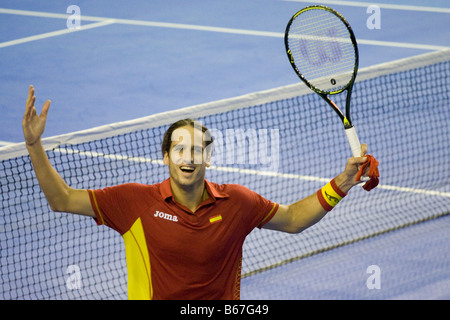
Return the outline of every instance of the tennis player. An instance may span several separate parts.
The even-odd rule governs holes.
[[[205,127],[196,126],[193,120],[182,120],[173,124],[165,134],[162,147],[164,163],[169,168],[170,178],[154,185],[131,183],[95,190],[82,190],[69,187],[52,166],[44,150],[40,140],[45,127],[50,101],[44,103],[41,114],[36,114],[34,88],[30,85],[23,122],[23,131],[26,145],[38,180],[52,210],[90,216],[100,225],[105,225],[119,232],[124,239],[128,273],[128,299],[240,299],[240,287],[242,248],[246,236],[255,228],[265,228],[290,233],[299,233],[316,223],[330,211],[359,181],[355,181],[359,166],[365,162],[366,145],[362,145],[361,157],[353,157],[348,160],[344,171],[322,188],[309,196],[289,205],[282,205],[271,201],[240,185],[232,184],[219,185],[205,179],[205,171],[210,161],[212,140]]]

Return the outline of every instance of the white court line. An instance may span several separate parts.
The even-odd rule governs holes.
[[[37,11],[23,10],[14,9],[0,8],[0,13],[6,14],[19,15],[30,16],[48,18],[67,19],[72,16],[68,14],[63,14]],[[82,18],[82,20],[89,21],[99,21],[110,20],[111,18],[98,17],[94,17],[90,16],[80,15],[80,18]]]
[[[15,144],[16,143],[5,141],[1,141],[0,139],[0,147],[2,146],[6,146]]]
[[[223,33],[267,37],[284,38],[284,33],[278,32],[259,31],[242,29],[219,27],[174,23],[168,23],[152,21],[133,20],[127,19],[114,19],[102,17],[88,16],[81,15],[81,20],[92,21],[113,21],[118,24],[122,24],[143,26],[164,28],[192,30]],[[381,41],[364,39],[357,39],[358,43],[366,45],[382,46],[417,49],[434,51],[449,48],[445,46],[441,46],[421,44],[400,42]],[[63,19],[67,19],[71,15],[21,10],[17,10],[0,8],[0,13],[41,17]]]
[[[270,171],[257,170],[227,167],[215,166],[211,165],[208,170],[213,170],[225,172],[230,172],[248,175],[255,175],[285,179],[294,179],[308,181],[313,181],[325,183],[329,182],[333,178],[326,178],[314,176],[309,176],[296,174],[282,173]],[[144,157],[134,157],[118,154],[107,154],[90,151],[81,151],[74,149],[65,149],[57,148],[52,151],[67,154],[76,154],[81,156],[94,157],[100,157],[108,159],[118,160],[141,163],[154,163],[160,165],[164,165],[163,160],[157,159],[152,159]],[[402,187],[387,185],[378,185],[377,188],[395,191],[428,195],[446,197],[450,198],[450,192],[443,192],[430,190],[409,188],[407,187]]]
[[[427,12],[442,13],[450,13],[450,8],[429,7],[421,6],[402,5],[379,3],[364,2],[350,1],[326,0],[315,0],[311,1],[305,0],[282,0],[284,1],[291,2],[314,3],[320,4],[335,5],[349,6],[360,7],[364,7],[366,8],[371,5],[375,5],[381,8],[398,10],[413,11]]]
[[[79,28],[75,29],[70,29],[68,28],[56,31],[40,34],[13,40],[0,43],[0,48],[11,46],[28,42],[44,39],[65,34],[91,29],[108,25],[115,23],[116,22],[112,19],[99,22],[84,25]]]
[[[390,47],[405,48],[418,49],[436,51],[447,49],[448,47],[444,46],[440,46],[421,44],[410,43],[385,41],[373,40],[357,39],[358,46],[360,44],[368,45],[381,46]]]

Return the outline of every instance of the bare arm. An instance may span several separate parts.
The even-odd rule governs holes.
[[[264,225],[264,228],[292,233],[299,233],[318,222],[325,216],[327,212],[320,203],[316,193],[314,193],[309,196],[294,203],[289,205],[280,205],[278,210],[274,217],[269,222]],[[354,181],[359,168],[366,160],[364,156],[366,153],[367,145],[363,144],[361,150],[361,157],[350,158],[348,161],[344,172],[337,176],[335,179],[336,184],[342,192],[346,193],[355,185],[361,183],[361,182]]]
[[[91,206],[89,196],[87,190],[74,189],[69,187],[52,166],[47,156],[41,143],[41,137],[44,131],[48,112],[51,103],[48,99],[43,106],[42,113],[38,116],[35,105],[34,87],[30,86],[26,103],[26,107],[22,124],[25,141],[37,178],[42,189],[52,210],[80,214],[95,217],[95,214]]]

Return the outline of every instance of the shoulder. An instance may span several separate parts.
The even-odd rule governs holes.
[[[96,190],[96,193],[108,194],[112,196],[116,196],[123,197],[123,196],[128,197],[142,196],[144,194],[151,194],[155,192],[159,191],[159,184],[152,185],[148,185],[139,183],[124,183],[126,184],[121,184],[104,188],[102,189]]]
[[[223,194],[227,195],[229,198],[234,199],[241,199],[246,200],[259,196],[257,193],[250,189],[242,185],[238,184],[224,184],[220,185],[214,184],[215,188]]]
[[[143,191],[148,191],[157,188],[159,184],[149,185],[138,183],[123,183],[125,184],[120,184],[113,186],[104,188],[107,189],[113,189],[123,191],[138,191],[142,190]]]
[[[251,190],[242,185],[238,184],[231,184],[227,183],[223,184],[213,183],[215,182],[208,182],[218,191],[224,193],[233,193],[242,191],[244,192],[249,191]]]
[[[228,195],[228,202],[231,207],[235,209],[239,216],[241,221],[245,227],[247,234],[256,227],[262,227],[265,223],[271,219],[278,209],[278,204],[267,199],[258,193],[245,186],[237,184],[225,184],[218,186],[222,191]]]

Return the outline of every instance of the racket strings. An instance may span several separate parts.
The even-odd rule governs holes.
[[[296,17],[292,23],[288,35],[288,43],[291,54],[295,64],[300,72],[309,83],[314,87],[325,92],[336,93],[344,90],[352,79],[356,60],[356,50],[351,40],[351,35],[345,23],[337,16],[333,13],[325,10],[316,9],[312,9],[303,12]]]

